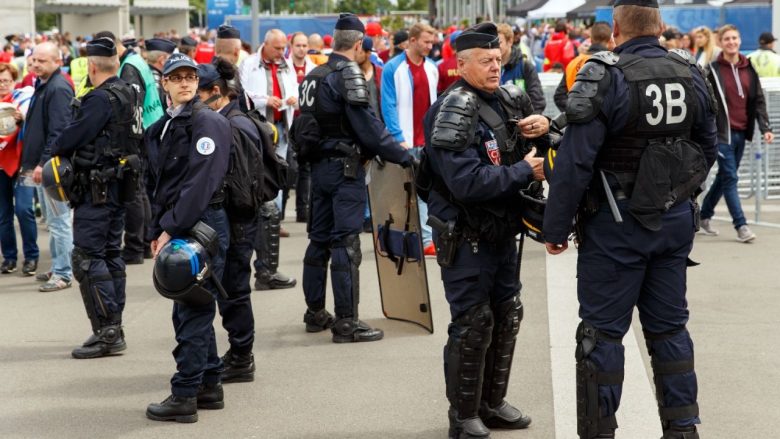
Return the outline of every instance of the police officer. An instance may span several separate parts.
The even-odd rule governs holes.
[[[449,403],[449,439],[489,438],[491,428],[522,429],[531,424],[531,419],[505,400],[516,338],[523,315],[518,274],[518,249],[514,238],[521,230],[521,192],[535,181],[543,180],[542,158],[534,157],[536,151],[529,142],[519,141],[521,135],[543,146],[548,142],[549,120],[541,115],[534,115],[530,97],[515,85],[500,85],[502,59],[496,25],[487,21],[466,30],[457,38],[457,60],[461,77],[434,104],[424,118],[426,141],[418,185],[428,188],[429,217],[446,296],[450,306],[451,322],[448,330],[449,338],[444,350],[446,392]]]
[[[211,259],[211,268],[214,278],[221,279],[223,272],[225,254],[229,240],[229,227],[224,207],[223,180],[227,170],[231,140],[231,130],[227,120],[201,103],[196,95],[198,84],[197,65],[184,54],[173,54],[164,65],[162,83],[171,100],[166,116],[151,126],[145,134],[149,163],[147,186],[156,213],[151,226],[152,249],[155,254],[173,237],[186,235],[199,220],[218,233],[218,249]],[[177,343],[173,352],[177,365],[177,371],[171,379],[171,395],[160,404],[149,404],[146,415],[152,420],[174,420],[178,422],[197,422],[197,408],[224,408],[220,376],[223,361],[218,357],[213,323],[215,312],[214,302],[201,306],[184,305],[177,302],[173,308],[173,320]],[[210,281],[206,287],[216,295],[215,285]]]
[[[314,69],[300,85],[301,116],[296,117],[295,138],[310,137],[310,142],[299,142],[299,159],[311,162],[312,184],[309,244],[304,257],[303,286],[307,308],[304,317],[307,332],[318,332],[332,327],[333,341],[339,343],[381,340],[383,331],[371,327],[358,319],[360,247],[359,234],[362,230],[363,216],[366,200],[364,161],[377,155],[391,162],[409,166],[412,158],[389,134],[370,107],[368,92],[363,74],[353,59],[361,48],[364,29],[362,22],[353,14],[341,14],[335,27],[334,38],[334,50],[327,63]],[[325,308],[325,292],[329,258],[335,306],[336,321]]]
[[[115,44],[110,38],[97,38],[87,43],[88,71],[89,79],[95,88],[84,97],[72,120],[52,148],[52,156],[73,157],[76,180],[70,201],[74,209],[72,262],[74,277],[78,280],[81,293],[93,333],[82,346],[72,350],[72,356],[79,359],[94,358],[112,354],[126,349],[122,325],[122,313],[125,303],[125,265],[120,255],[121,235],[123,228],[125,210],[123,204],[127,199],[123,186],[130,184],[132,197],[137,174],[138,162],[138,145],[142,134],[140,99],[134,89],[116,76],[119,65]]]
[[[614,438],[623,379],[624,355],[622,339],[630,326],[633,308],[637,306],[652,366],[664,439],[698,439],[695,424],[699,423],[693,344],[687,330],[686,270],[696,227],[697,211],[691,200],[716,157],[716,131],[711,90],[688,52],[661,48],[658,38],[663,27],[656,0],[617,0],[614,5],[615,52],[595,53],[579,72],[570,93],[566,113],[569,124],[555,160],[543,229],[549,254],[564,252],[573,219],[577,214],[579,315],[582,320],[576,334],[577,425],[580,438]]]
[[[230,299],[218,295],[218,306],[223,326],[228,333],[230,348],[222,358],[225,368],[222,374],[222,382],[246,382],[254,380],[255,363],[252,351],[254,339],[254,316],[252,311],[250,277],[254,239],[257,232],[256,216],[246,220],[228,216],[231,232],[229,246],[226,253],[224,273],[222,283]],[[233,142],[250,142],[252,147],[259,148],[263,146],[258,128],[240,109],[238,92],[229,86],[237,74],[235,66],[228,61],[216,56],[210,64],[198,64],[199,83],[198,88],[198,97],[212,109],[228,119],[233,130]]]
[[[176,46],[172,41],[160,38],[153,38],[145,41],[146,55],[146,60],[151,70],[156,86],[161,105],[163,109],[167,109],[167,96],[161,85],[162,71],[165,63],[170,55],[174,53]]]

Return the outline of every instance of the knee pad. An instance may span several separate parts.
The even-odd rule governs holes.
[[[659,359],[657,353],[658,345],[666,342],[670,343],[674,339],[683,336],[685,342],[689,342],[686,326],[679,329],[665,333],[660,334],[643,331],[649,355],[651,356],[651,366],[653,371],[659,415],[663,428],[667,430],[673,421],[699,417],[699,410],[697,402],[692,400],[690,404],[679,406],[667,406],[664,389],[664,377],[694,372],[694,359],[692,355],[688,358],[673,358]],[[677,348],[670,351],[678,352]]]
[[[81,282],[88,273],[91,260],[90,256],[86,252],[83,248],[79,247],[74,247],[71,254],[72,270],[74,276],[77,281]]]

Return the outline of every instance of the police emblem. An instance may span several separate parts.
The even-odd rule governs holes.
[[[487,154],[493,164],[497,166],[501,164],[501,157],[499,147],[495,139],[492,139],[485,142],[484,145]]]
[[[204,137],[199,139],[196,143],[196,150],[202,155],[209,155],[213,153],[215,149],[215,143],[210,137]]]

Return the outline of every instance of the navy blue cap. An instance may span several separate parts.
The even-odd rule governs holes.
[[[456,39],[456,51],[461,51],[474,48],[493,49],[500,47],[497,29],[494,23],[490,22],[484,22],[464,30]]]
[[[145,46],[147,51],[159,51],[167,53],[172,54],[176,48],[176,44],[171,41],[166,39],[157,38],[153,38],[145,41]]]
[[[373,39],[370,37],[364,37],[362,43],[362,47],[363,51],[372,51],[373,49]]]
[[[183,45],[190,46],[194,47],[198,45],[198,42],[194,39],[188,36],[186,36],[181,39],[180,44]]]
[[[197,71],[199,78],[198,89],[205,89],[215,81],[219,79],[220,75],[217,69],[214,65],[209,63],[210,64],[199,64],[197,67]]]
[[[615,0],[613,7],[622,6],[637,6],[653,8],[659,8],[658,0]]]
[[[114,41],[106,37],[102,38],[97,38],[89,41],[86,45],[87,56],[110,57],[117,54],[116,47]]]
[[[365,34],[365,28],[362,22],[355,14],[349,13],[341,13],[335,27],[336,30],[354,30]]]
[[[224,24],[218,27],[217,34],[217,38],[222,39],[240,39],[240,31],[234,27],[229,25],[224,25]]]
[[[177,53],[170,56],[164,65],[163,70],[163,75],[166,76],[173,72],[175,70],[182,67],[188,67],[197,70],[197,65],[192,59],[185,55],[181,53]]]

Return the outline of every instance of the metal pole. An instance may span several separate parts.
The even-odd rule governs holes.
[[[253,50],[256,50],[259,46],[259,42],[260,38],[259,33],[259,4],[259,0],[251,0],[251,42]]]

